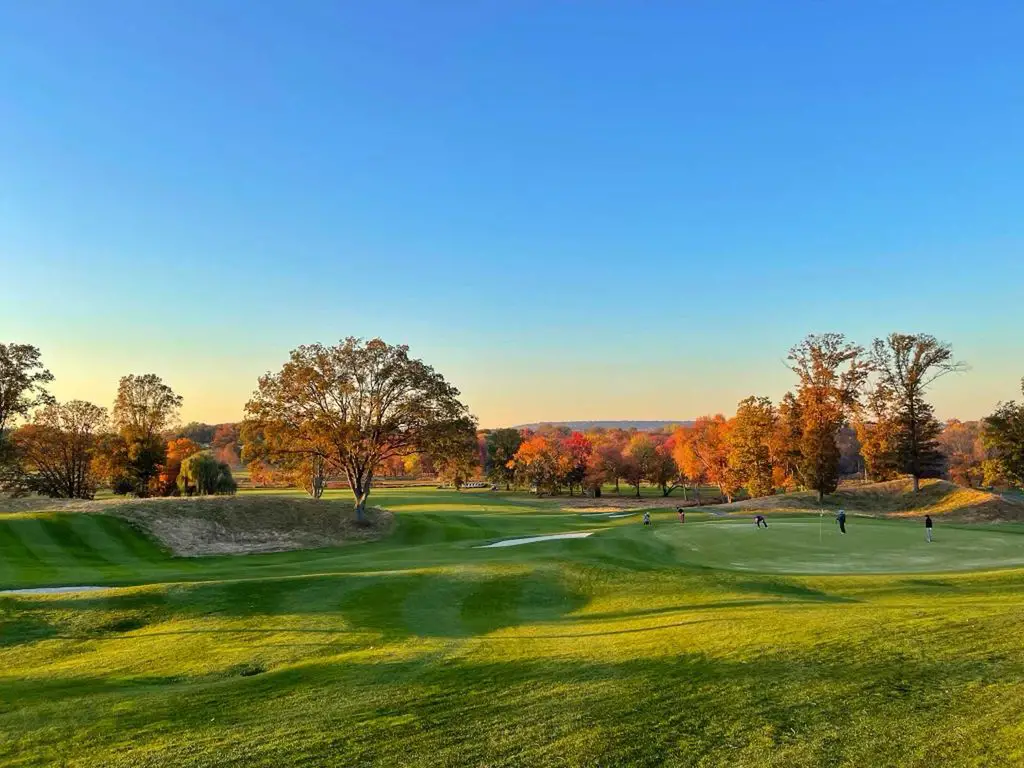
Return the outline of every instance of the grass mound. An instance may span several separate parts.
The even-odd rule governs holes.
[[[1024,521],[1024,501],[1004,497],[994,493],[962,487],[944,480],[922,480],[919,493],[913,493],[911,479],[902,479],[886,482],[843,487],[820,502],[814,492],[800,492],[747,500],[719,506],[717,510],[729,512],[782,511],[807,511],[843,508],[849,512],[902,517],[910,516],[937,515],[963,522],[1012,521]]]
[[[134,503],[122,503],[104,510],[144,530],[176,555],[186,557],[285,551],[333,546],[354,542],[376,540],[390,531],[393,521],[392,513],[377,509],[368,510],[366,524],[357,523],[352,503],[340,499],[318,500],[288,496],[232,496],[133,500]]]

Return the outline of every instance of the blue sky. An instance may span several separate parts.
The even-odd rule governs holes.
[[[741,3],[521,2],[27,2],[0,0],[0,340],[36,343],[56,376],[56,394],[109,403],[122,373],[157,372],[186,397],[185,418],[218,421],[238,418],[259,373],[278,367],[294,345],[357,335],[404,342],[458,385],[484,426],[548,419],[682,418],[731,409],[748,393],[781,396],[793,380],[780,361],[807,332],[841,331],[863,343],[893,330],[930,332],[950,342],[973,371],[938,383],[933,394],[940,417],[977,418],[1016,394],[1024,366],[1024,4],[928,2]]]

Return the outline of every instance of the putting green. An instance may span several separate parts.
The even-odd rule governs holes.
[[[918,522],[848,518],[846,535],[841,534],[833,518],[769,518],[769,529],[757,529],[750,520],[718,520],[681,525],[664,522],[647,531],[656,542],[671,547],[680,564],[733,570],[799,574],[836,574],[963,571],[1010,567],[1024,564],[1024,530],[938,526],[932,543],[926,542],[924,526]]]

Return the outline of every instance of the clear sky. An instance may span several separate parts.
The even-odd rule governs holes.
[[[36,343],[56,378],[54,393],[110,405],[121,374],[156,372],[185,397],[184,417],[217,422],[237,419],[261,372],[278,368],[294,345],[355,335],[405,343],[455,383],[484,426],[554,419],[676,419],[732,409],[747,394],[782,395],[793,379],[782,363],[786,350],[808,332],[840,331],[862,342],[893,330],[930,332],[950,342],[973,371],[938,383],[933,394],[940,417],[977,418],[1016,394],[1024,367],[1024,7],[1022,2],[552,2],[333,2],[0,0],[0,340]]]

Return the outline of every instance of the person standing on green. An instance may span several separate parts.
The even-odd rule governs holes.
[[[929,543],[932,542],[933,530],[933,522],[929,515],[926,514],[925,521],[926,539]]]
[[[846,518],[846,514],[844,510],[840,509],[837,515],[837,520],[841,533],[844,534],[846,533],[845,524]]]

